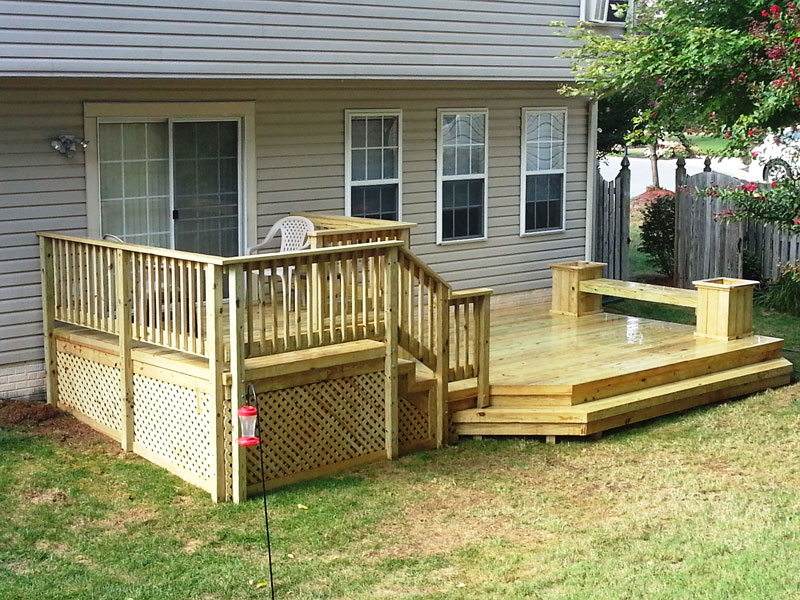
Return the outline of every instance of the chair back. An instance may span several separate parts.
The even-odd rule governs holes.
[[[281,234],[280,252],[282,253],[295,251],[304,249],[310,246],[310,241],[307,234],[315,229],[313,224],[307,217],[293,216],[288,216],[278,220],[270,229],[262,242],[248,249],[248,254],[259,254],[267,244],[279,233]]]

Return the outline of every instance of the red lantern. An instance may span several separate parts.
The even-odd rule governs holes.
[[[257,409],[253,406],[243,406],[238,409],[238,414],[242,436],[236,439],[237,444],[241,446],[252,446],[260,444],[259,438],[255,436],[255,432],[257,417]]]

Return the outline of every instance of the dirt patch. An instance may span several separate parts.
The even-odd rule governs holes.
[[[194,554],[197,550],[203,546],[203,542],[201,540],[193,539],[189,539],[183,543],[182,549],[185,553],[190,554]]]
[[[57,504],[65,502],[68,498],[67,493],[63,490],[56,488],[55,489],[37,490],[30,491],[24,494],[24,498],[31,504]]]
[[[107,519],[99,524],[101,527],[112,532],[124,532],[128,525],[145,522],[155,517],[157,513],[153,510],[148,508],[141,507],[139,508],[131,508],[122,510],[112,515]]]
[[[489,539],[498,539],[527,546],[540,544],[552,536],[546,531],[524,524],[517,519],[514,510],[502,496],[471,488],[447,487],[431,483],[417,485],[410,495],[421,499],[406,506],[400,514],[391,517],[378,526],[377,531],[380,538],[401,541],[396,545],[382,547],[367,553],[370,557],[383,558],[426,556],[447,553],[468,547]]]
[[[19,401],[13,400],[0,400],[0,426],[6,427],[23,424],[36,424],[53,419],[62,415],[62,411],[49,404]]]

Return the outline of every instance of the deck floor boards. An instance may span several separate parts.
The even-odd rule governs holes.
[[[722,341],[695,337],[693,326],[607,313],[585,316],[579,318],[550,314],[546,307],[515,307],[492,310],[491,330],[490,384],[498,386],[547,386],[576,385],[637,371],[669,366],[688,360],[716,356],[730,351],[771,347],[781,341],[761,335],[738,340]]]

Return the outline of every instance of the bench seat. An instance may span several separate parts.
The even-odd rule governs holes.
[[[698,304],[698,291],[650,284],[600,278],[581,281],[579,285],[580,292],[619,297],[692,308],[696,308]]]

